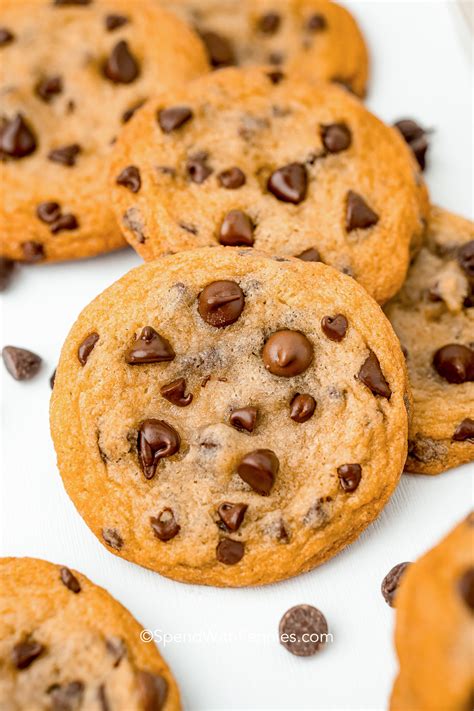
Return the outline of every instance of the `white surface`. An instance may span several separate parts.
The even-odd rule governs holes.
[[[75,567],[106,588],[130,609],[145,627],[188,636],[187,641],[160,645],[180,684],[186,709],[384,709],[396,668],[392,645],[393,613],[379,593],[380,580],[395,563],[414,559],[434,543],[471,508],[473,464],[436,478],[405,476],[387,509],[358,542],[323,567],[291,581],[256,590],[219,590],[187,586],[170,581],[110,555],[89,532],[63,490],[48,432],[49,376],[54,369],[63,340],[77,314],[92,298],[140,260],[130,251],[81,263],[24,269],[12,288],[2,298],[3,343],[24,346],[41,354],[46,361],[41,375],[30,383],[15,383],[1,368],[2,406],[1,555],[32,555]],[[472,106],[468,54],[458,35],[457,5],[431,2],[350,2],[367,36],[374,66],[368,105],[388,122],[409,115],[434,128],[427,177],[434,201],[472,218]],[[290,606],[303,602],[313,603],[325,613],[335,641],[322,653],[310,659],[297,659],[286,652],[276,641],[279,618]]]

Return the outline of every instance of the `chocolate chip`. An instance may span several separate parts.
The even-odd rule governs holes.
[[[304,200],[307,193],[308,177],[305,165],[300,163],[291,163],[273,172],[267,182],[267,188],[278,200],[294,204],[298,204]]]
[[[144,100],[140,100],[133,105],[122,114],[122,121],[123,123],[127,123],[133,116],[137,110],[143,106],[145,102]]]
[[[198,184],[202,184],[209,176],[213,172],[207,163],[208,154],[200,152],[194,155],[187,161],[186,170],[189,177],[192,181]]]
[[[56,684],[48,689],[51,702],[51,711],[78,711],[82,704],[85,688],[83,681],[77,680],[62,685]]]
[[[266,342],[263,349],[262,355],[265,366],[271,373],[283,377],[292,377],[300,374],[308,368],[313,359],[313,347],[311,343],[304,334],[297,331],[287,330],[282,330],[274,333]]]
[[[124,542],[123,539],[117,530],[112,528],[103,528],[102,531],[102,536],[107,545],[116,550],[120,550],[123,546]]]
[[[388,383],[385,378],[381,368],[379,360],[373,351],[369,351],[371,352],[362,365],[358,374],[358,379],[371,390],[374,395],[378,395],[385,398],[390,399],[391,395],[391,390]]]
[[[225,217],[220,228],[219,239],[220,244],[227,246],[253,246],[255,240],[253,234],[254,230],[254,226],[251,220],[247,214],[239,210],[231,210]]]
[[[306,25],[306,29],[312,32],[316,32],[321,31],[327,28],[327,23],[326,19],[323,14],[317,13],[313,13],[308,19]]]
[[[448,344],[437,350],[434,355],[433,360],[433,365],[440,376],[452,384],[458,384],[474,381],[474,350],[467,346],[459,344]]]
[[[59,216],[55,221],[50,224],[50,232],[53,234],[57,234],[62,231],[69,231],[77,229],[79,226],[77,219],[74,214],[68,213]]]
[[[121,660],[123,659],[127,652],[126,645],[123,639],[119,637],[113,636],[107,638],[105,643],[107,650],[112,657],[114,661],[113,665],[115,668],[119,666]]]
[[[125,16],[117,14],[108,14],[105,18],[105,26],[107,31],[112,31],[128,23],[129,19]]]
[[[107,696],[105,684],[100,684],[97,691],[97,695],[100,706],[102,711],[112,711]]]
[[[420,125],[413,120],[409,119],[404,119],[396,122],[394,126],[399,130],[407,144],[410,146],[421,169],[424,170],[426,162],[426,153],[428,148],[427,133]]]
[[[185,407],[191,404],[193,397],[192,393],[186,394],[186,382],[184,378],[179,378],[160,387],[160,392],[163,397],[173,404],[179,407]]]
[[[274,34],[278,31],[281,22],[281,18],[279,14],[274,12],[269,12],[259,18],[258,23],[258,27],[259,31],[265,34]]]
[[[285,77],[285,75],[282,71],[278,70],[274,70],[267,73],[267,76],[274,85],[278,85]]]
[[[49,381],[51,390],[54,388],[55,381],[56,375],[57,370],[55,369],[51,376]]]
[[[338,467],[337,471],[341,488],[346,492],[353,492],[358,488],[361,478],[362,470],[360,465],[354,463],[352,464],[345,464]]]
[[[11,346],[5,346],[2,351],[2,357],[6,368],[13,378],[19,381],[29,380],[37,374],[41,367],[42,359],[36,354],[28,350]]]
[[[333,317],[325,316],[321,322],[321,326],[324,333],[330,340],[340,342],[345,336],[348,326],[348,322],[345,316],[339,314]]]
[[[11,43],[15,38],[14,34],[7,28],[5,27],[0,27],[0,47],[6,46],[7,45]]]
[[[458,582],[457,587],[458,591],[466,605],[469,607],[472,612],[474,612],[474,567],[470,567],[472,568],[467,569]]]
[[[37,207],[36,213],[39,219],[47,224],[50,224],[56,221],[60,217],[61,213],[61,207],[57,202],[49,201],[40,203]]]
[[[13,647],[11,656],[13,665],[19,670],[23,670],[27,668],[45,651],[45,647],[40,643],[31,638],[18,643]]]
[[[462,442],[468,440],[474,441],[474,419],[470,418],[465,418],[457,427],[452,437],[453,441],[457,441]]]
[[[327,638],[328,628],[326,619],[322,613],[316,608],[310,605],[303,604],[291,608],[285,613],[280,622],[279,629],[279,633],[280,643],[291,653],[297,656],[311,656],[318,652],[325,643]]]
[[[298,423],[304,423],[312,417],[315,411],[317,403],[315,399],[310,394],[296,394],[290,404],[290,418]]]
[[[172,361],[175,357],[175,353],[171,345],[168,340],[160,335],[151,326],[145,326],[142,330],[140,335],[134,344],[130,347],[125,356],[126,362],[131,365],[137,365],[150,363],[167,362]]]
[[[242,431],[253,432],[255,427],[258,413],[257,408],[253,407],[247,407],[243,408],[237,409],[232,412],[229,419],[231,425],[237,430]]]
[[[180,527],[175,518],[173,510],[171,508],[167,507],[160,512],[157,517],[150,517],[150,523],[155,535],[158,539],[164,542],[168,541],[175,537],[179,532],[181,527]]]
[[[243,521],[248,505],[243,503],[235,503],[223,502],[218,509],[218,514],[226,529],[233,532],[237,531],[240,527]]]
[[[63,91],[63,84],[61,76],[57,75],[49,77],[45,77],[38,82],[35,88],[36,93],[44,102],[49,103],[52,99]]]
[[[238,320],[244,308],[245,302],[245,297],[243,292],[239,285],[233,281],[224,280],[212,282],[205,287],[199,295],[198,300],[198,310],[199,314],[204,321],[215,328],[222,328],[230,325]]]
[[[132,82],[138,77],[140,72],[138,63],[130,51],[128,44],[125,40],[120,40],[114,47],[104,65],[103,71],[105,76],[114,83],[119,83],[128,84]]]
[[[468,276],[474,279],[474,240],[471,240],[458,249],[457,254],[458,263]]]
[[[395,607],[395,599],[398,588],[402,578],[407,568],[410,564],[408,561],[395,565],[384,578],[381,585],[381,591],[385,600],[390,607]]]
[[[23,261],[30,263],[35,263],[40,261],[44,259],[45,255],[44,248],[42,244],[35,241],[28,241],[21,244],[23,255]]]
[[[349,232],[355,229],[366,229],[377,224],[379,220],[378,215],[372,210],[361,196],[353,191],[349,191],[347,194],[346,211],[346,220],[345,224],[347,232]]]
[[[305,250],[296,256],[298,259],[309,262],[322,262],[319,251],[315,248],[312,247]]]
[[[235,565],[243,558],[245,549],[242,542],[233,540],[228,538],[222,538],[219,542],[216,548],[216,557],[219,562],[228,565]]]
[[[227,189],[238,189],[246,183],[246,177],[242,170],[237,167],[232,167],[228,169],[221,172],[217,177],[220,185]]]
[[[223,67],[231,65],[235,63],[235,54],[231,43],[229,39],[212,31],[200,31],[200,36],[205,45],[211,66],[217,69]]]
[[[153,479],[160,459],[171,456],[179,450],[181,441],[178,432],[170,425],[162,420],[150,419],[144,421],[141,425],[139,431],[137,444],[140,464],[146,479]]]
[[[69,568],[65,567],[60,567],[60,578],[63,584],[72,592],[76,594],[81,591],[81,586],[78,580],[75,575],[71,572]]]
[[[15,268],[15,264],[14,260],[4,256],[0,256],[0,292],[5,291],[9,285]]]
[[[136,193],[140,190],[141,184],[141,178],[139,170],[136,166],[129,166],[123,169],[116,179],[116,183],[129,189],[132,193]]]
[[[96,344],[99,339],[99,335],[95,332],[93,332],[85,338],[79,346],[77,352],[79,361],[83,367],[85,366],[90,355]]]
[[[158,112],[158,122],[163,132],[169,133],[181,127],[193,118],[193,112],[189,107],[183,106],[176,106],[168,109],[164,109]]]
[[[144,711],[161,711],[166,701],[168,694],[168,684],[166,680],[163,676],[142,670],[137,673],[137,679],[140,707]]]
[[[58,163],[62,165],[71,167],[75,165],[77,157],[81,151],[81,148],[79,144],[71,144],[53,150],[48,153],[48,158],[50,161]]]
[[[4,121],[0,125],[0,156],[3,155],[13,158],[22,158],[27,156],[34,152],[37,146],[36,138],[32,129],[19,112],[13,119]]]
[[[245,455],[238,464],[237,471],[241,479],[251,486],[256,492],[263,496],[268,496],[274,484],[274,480],[279,470],[279,460],[273,451],[266,449],[257,449]]]
[[[324,147],[330,153],[338,153],[347,149],[350,147],[352,139],[351,133],[347,126],[339,123],[340,124],[321,125],[321,136]]]
[[[147,238],[144,232],[144,226],[141,214],[136,207],[130,207],[124,214],[122,218],[122,222],[125,227],[132,231],[138,243],[144,243]]]

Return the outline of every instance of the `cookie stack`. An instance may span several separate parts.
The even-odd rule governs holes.
[[[404,471],[435,475],[474,458],[474,224],[431,205],[422,175],[427,147],[425,132],[411,120],[389,127],[364,107],[369,57],[359,27],[345,9],[327,0],[139,0],[3,0],[0,33],[1,73],[0,172],[5,198],[0,209],[0,284],[5,288],[16,262],[41,263],[92,256],[130,244],[146,262],[118,280],[83,310],[66,339],[58,366],[51,403],[51,430],[63,483],[80,514],[107,551],[181,582],[230,587],[266,584],[298,575],[328,560],[359,536],[384,507]],[[37,560],[2,560],[0,604],[8,612],[0,643],[13,661],[0,674],[0,701],[7,708],[178,709],[178,688],[156,650],[147,654],[133,636],[136,623],[111,597],[78,574]],[[19,381],[37,374],[36,355],[7,346],[2,353],[8,369]],[[56,624],[47,600],[52,588],[61,600],[61,624]],[[412,694],[401,672],[392,707],[402,709],[400,694]],[[90,672],[83,645],[101,662]],[[415,571],[403,583],[407,600]],[[61,650],[65,629],[73,642]]]

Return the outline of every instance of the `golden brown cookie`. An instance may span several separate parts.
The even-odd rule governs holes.
[[[364,97],[368,75],[368,54],[362,34],[355,20],[347,10],[338,4],[324,0],[161,0],[164,5],[194,26],[199,32],[207,47],[211,64],[217,68],[231,65],[270,64],[292,75],[310,79],[320,79],[332,81],[342,84],[358,95]]]
[[[112,552],[177,580],[222,586],[238,586],[268,583],[295,575],[322,563],[356,538],[379,513],[397,484],[406,456],[407,418],[407,375],[399,344],[380,308],[355,281],[327,266],[266,256],[252,250],[217,247],[179,253],[138,267],[108,289],[84,310],[65,341],[57,372],[51,406],[51,430],[66,491],[93,532]]]
[[[474,223],[433,206],[424,246],[410,267],[407,279],[400,293],[386,305],[385,310],[405,350],[414,401],[414,410],[409,437],[409,454],[406,466],[406,471],[427,474],[437,474],[457,465],[474,460]]]
[[[177,711],[181,708],[178,689],[169,669],[153,643],[140,641],[141,626],[124,607],[103,589],[93,584],[83,575],[66,567],[31,558],[1,558],[0,563],[0,708],[4,711],[71,711],[82,709],[89,711]]]
[[[411,249],[417,246],[424,228],[423,219],[427,212],[427,196],[418,165],[398,132],[380,122],[344,90],[329,84],[314,85],[282,77],[267,69],[228,69],[220,70],[151,100],[125,128],[117,142],[112,161],[111,178],[113,203],[127,239],[146,260],[185,249],[218,244],[252,246],[270,253],[323,261],[356,278],[381,303],[397,292],[404,279]]]
[[[31,262],[74,259],[112,250],[125,245],[106,197],[106,164],[115,136],[135,108],[153,93],[204,73],[208,67],[203,45],[190,29],[151,0],[132,2],[128,0],[2,0],[0,23],[3,39],[0,43],[0,180],[3,198],[0,202],[0,256]]]
[[[399,673],[393,688],[390,705],[390,711],[467,711],[474,706],[474,513],[470,515],[436,546],[408,568],[404,574],[396,599],[396,622],[395,641],[399,662]]]

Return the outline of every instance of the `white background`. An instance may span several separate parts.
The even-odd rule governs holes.
[[[379,589],[382,578],[395,563],[414,559],[431,546],[468,511],[472,503],[473,464],[434,478],[405,476],[385,511],[355,544],[319,569],[293,580],[262,589],[220,590],[181,585],[114,557],[103,548],[85,526],[64,491],[56,467],[48,426],[49,376],[54,369],[63,340],[80,310],[97,294],[140,260],[130,250],[85,262],[23,269],[10,290],[1,296],[2,343],[23,346],[41,354],[45,361],[41,374],[31,383],[15,383],[1,367],[2,401],[1,555],[31,555],[75,567],[112,593],[148,628],[196,636],[190,641],[160,646],[180,685],[186,709],[385,709],[396,667],[392,644],[394,613],[383,601]],[[368,106],[387,121],[410,115],[434,130],[426,175],[434,202],[472,218],[472,70],[469,60],[469,36],[455,3],[412,2],[349,2],[367,37],[372,57],[372,77]],[[275,639],[280,618],[290,605],[312,603],[325,613],[334,642],[314,658],[302,659],[291,656]]]

